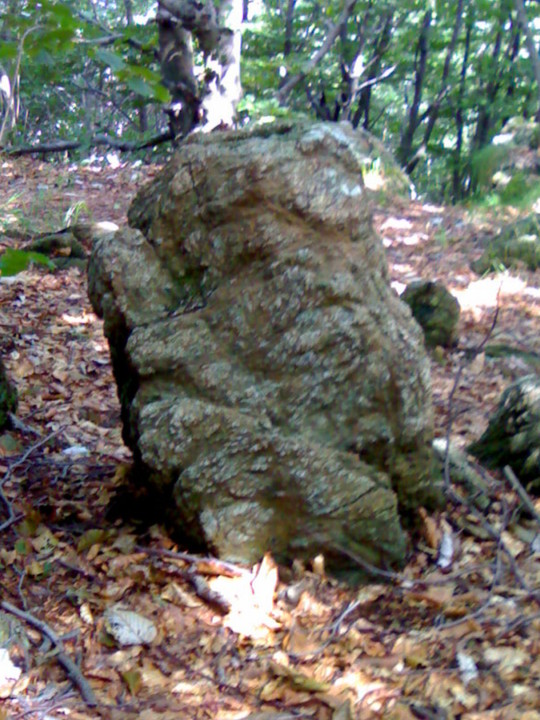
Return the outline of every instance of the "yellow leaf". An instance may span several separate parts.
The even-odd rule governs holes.
[[[270,667],[275,675],[287,678],[291,683],[295,689],[303,690],[309,692],[328,692],[332,688],[330,684],[323,682],[317,680],[275,661],[270,661]]]
[[[27,574],[31,576],[36,577],[44,574],[44,569],[43,564],[37,561],[33,561],[27,565],[25,569]]]
[[[105,530],[99,529],[92,529],[85,532],[79,539],[77,546],[77,551],[82,552],[86,551],[94,545],[104,542],[106,540],[107,534]]]
[[[38,529],[38,535],[30,541],[36,552],[42,555],[50,555],[58,544],[58,541],[52,532],[47,528],[41,525]]]
[[[122,678],[126,684],[131,695],[136,696],[140,689],[142,684],[141,673],[136,670],[129,670],[121,673]]]

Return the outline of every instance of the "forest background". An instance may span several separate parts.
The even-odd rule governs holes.
[[[504,148],[491,142],[512,118],[534,119],[540,116],[539,61],[540,3],[521,0],[342,0],[222,0],[214,3],[183,0],[89,0],[82,2],[7,0],[1,2],[0,51],[0,146],[15,153],[55,149],[88,158],[97,146],[106,152],[133,151],[143,159],[158,158],[170,144],[172,119],[179,105],[199,102],[216,72],[216,58],[223,70],[223,52],[237,55],[230,62],[241,61],[241,88],[219,87],[222,96],[233,91],[238,125],[284,117],[306,117],[348,121],[382,139],[411,177],[419,193],[452,203],[474,195],[485,197]],[[191,64],[186,82],[178,78],[178,42],[172,67],[167,65],[163,17],[184,33],[180,48]],[[524,184],[518,173],[504,190],[508,199],[524,193]],[[230,49],[211,43],[212,28],[229,32]],[[193,117],[183,128],[184,134],[203,121]],[[527,185],[527,200],[540,191]]]

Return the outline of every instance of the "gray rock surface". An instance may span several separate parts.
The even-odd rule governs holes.
[[[540,376],[532,374],[519,379],[506,388],[501,397],[497,408],[490,420],[488,427],[481,437],[469,447],[469,451],[488,467],[504,468],[508,464],[532,493],[540,496]]]
[[[190,137],[157,179],[138,194],[129,211],[130,228],[96,241],[89,269],[89,294],[94,307],[104,319],[122,406],[125,440],[133,450],[140,478],[163,500],[163,511],[175,532],[229,560],[251,562],[270,549],[279,561],[325,553],[330,569],[354,568],[354,554],[377,564],[404,561],[407,541],[401,521],[418,507],[440,501],[440,485],[433,479],[430,377],[420,329],[390,288],[382,245],[373,230],[360,173],[361,163],[353,131],[336,124],[308,124]]]

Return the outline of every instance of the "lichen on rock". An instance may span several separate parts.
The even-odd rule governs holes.
[[[377,564],[404,562],[407,539],[401,522],[419,506],[437,503],[442,496],[431,462],[432,414],[429,368],[419,329],[391,289],[382,244],[373,230],[361,176],[361,158],[352,129],[336,124],[290,124],[262,130],[229,132],[189,138],[161,174],[135,198],[128,215],[131,227],[96,242],[89,268],[89,294],[96,311],[104,316],[123,411],[124,435],[144,482],[165,498],[163,511],[174,531],[226,558],[249,563],[270,549],[280,561],[326,553],[331,570],[351,569],[354,554]]]
[[[540,378],[535,374],[522,377],[508,386],[502,394],[496,410],[490,419],[489,424],[482,436],[467,449],[488,467],[501,468],[509,465],[528,488],[536,495],[540,495]]]

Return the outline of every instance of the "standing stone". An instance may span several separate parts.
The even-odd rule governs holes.
[[[337,124],[290,124],[264,129],[191,136],[156,180],[137,195],[128,213],[131,227],[96,242],[89,269],[89,293],[96,312],[104,317],[122,407],[125,441],[133,451],[140,478],[163,503],[163,512],[176,534],[229,560],[252,562],[269,550],[281,561],[324,553],[331,570],[351,569],[356,555],[376,564],[401,563],[405,559],[406,539],[399,515],[412,517],[417,507],[440,501],[440,485],[432,477],[432,413],[429,370],[420,329],[390,287],[383,247],[373,230],[361,176],[361,158],[352,129]]]

